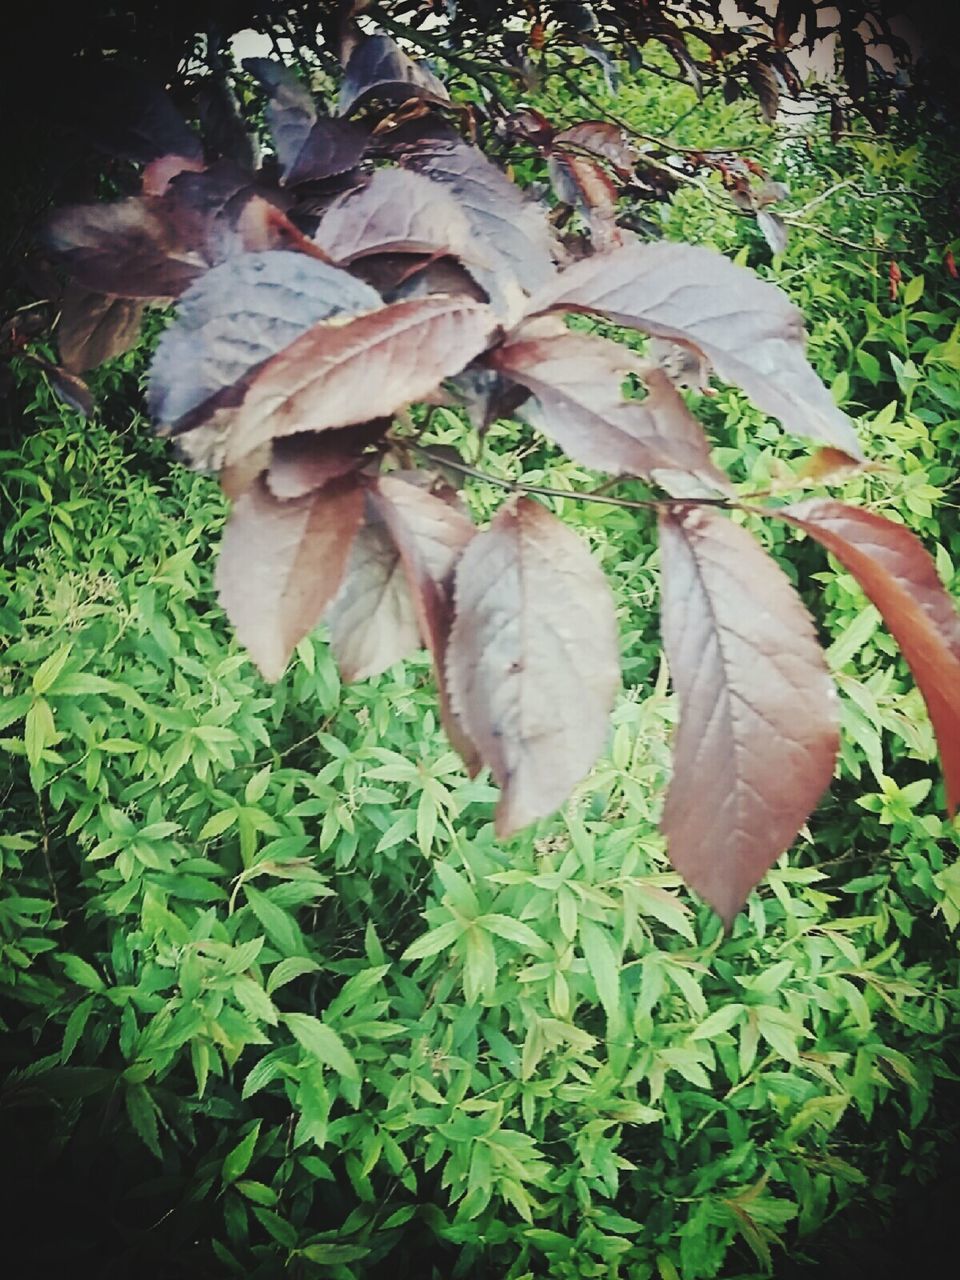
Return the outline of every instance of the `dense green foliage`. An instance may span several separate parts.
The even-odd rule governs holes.
[[[589,541],[615,586],[622,625],[625,686],[608,755],[563,813],[504,845],[491,832],[492,787],[466,780],[439,729],[426,659],[343,689],[320,632],[276,688],[266,687],[233,642],[213,601],[210,566],[225,507],[213,482],[172,465],[131,405],[143,351],[97,375],[104,419],[83,425],[24,367],[25,428],[2,452],[4,525],[0,604],[3,749],[10,777],[0,796],[0,1010],[6,1023],[1,1101],[26,1195],[51,1195],[70,1262],[114,1252],[118,1274],[368,1276],[702,1277],[764,1273],[782,1242],[801,1252],[822,1224],[860,1194],[888,1195],[893,1178],[933,1174],[939,1080],[956,1078],[960,885],[956,830],[939,816],[932,732],[895,649],[850,577],[827,571],[823,555],[779,528],[762,530],[821,620],[841,693],[846,734],[839,777],[804,840],[756,892],[729,940],[669,869],[656,825],[675,711],[658,653],[656,540],[646,518],[597,504],[558,500],[555,509]],[[754,144],[805,223],[775,266],[754,222],[725,202],[719,182],[684,189],[663,212],[668,234],[716,245],[777,278],[809,317],[815,363],[859,422],[867,451],[885,467],[845,481],[843,495],[902,518],[934,547],[942,576],[956,587],[960,536],[946,492],[960,453],[960,328],[933,207],[945,175],[937,141],[776,142],[741,109],[710,106],[682,127],[678,142]],[[700,404],[721,458],[750,489],[766,489],[802,465],[801,450],[733,391]],[[586,486],[590,475],[506,422],[491,430],[482,463],[490,471],[560,488]],[[653,134],[671,123],[670,102],[628,86],[616,107]],[[437,412],[436,440],[476,450],[458,416]],[[904,276],[899,298],[889,300],[885,272],[896,255]],[[501,497],[479,485],[468,493],[481,518]],[[34,1237],[19,1246],[34,1260],[55,1247]],[[535,163],[517,152],[516,173],[534,181]]]

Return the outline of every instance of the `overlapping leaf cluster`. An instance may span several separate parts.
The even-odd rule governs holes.
[[[335,115],[322,114],[302,83],[280,64],[255,58],[248,67],[265,91],[279,179],[203,151],[198,139],[164,107],[144,115],[142,194],[110,203],[61,209],[48,224],[48,242],[88,300],[71,314],[63,346],[75,370],[117,351],[132,340],[131,313],[145,300],[177,300],[177,315],[157,347],[148,396],[154,420],[195,466],[217,470],[233,505],[218,568],[219,598],[264,676],[277,680],[298,643],[324,619],[344,677],[372,677],[425,644],[432,654],[446,732],[472,772],[486,764],[502,790],[497,829],[504,836],[559,807],[600,754],[618,682],[617,625],[611,594],[585,546],[542,504],[515,494],[482,531],[438,473],[409,468],[422,447],[394,422],[411,404],[463,403],[480,431],[499,413],[514,412],[585,466],[660,488],[664,646],[683,709],[663,823],[675,867],[730,922],[752,887],[793,838],[831,779],[837,747],[836,700],[809,616],[790,583],[752,536],[718,511],[737,502],[731,484],[711,459],[708,439],[663,367],[608,339],[566,328],[562,314],[586,311],[693,354],[701,369],[743,389],[761,409],[855,465],[862,457],[853,428],[806,361],[802,316],[778,289],[704,247],[639,241],[609,216],[592,221],[592,251],[574,258],[536,205],[456,129],[444,85],[382,34],[350,41]],[[920,543],[898,525],[839,503],[816,501],[767,511],[820,540],[859,579],[899,639],[930,708],[943,751],[951,806],[960,790],[960,623]],[[572,174],[575,153],[609,161],[610,131],[590,121],[555,151]],[[644,394],[623,393],[628,376]]]

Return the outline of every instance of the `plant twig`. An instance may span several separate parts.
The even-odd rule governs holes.
[[[738,496],[631,499],[620,498],[603,492],[605,485],[591,491],[567,490],[499,477],[465,463],[456,461],[444,455],[434,454],[429,447],[408,440],[410,447],[440,468],[452,469],[472,478],[489,483],[509,491],[598,503],[626,509],[653,511],[678,503],[685,503],[726,508],[738,508],[742,502],[771,496],[769,490]]]

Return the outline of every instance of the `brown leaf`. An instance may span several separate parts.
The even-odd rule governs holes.
[[[123,200],[90,205],[76,205],[60,208],[47,222],[45,241],[78,283],[92,291],[127,297],[155,298],[179,296],[208,266],[198,244],[186,242],[171,223],[163,200],[151,197],[134,197]]]
[[[373,677],[420,649],[422,644],[415,605],[399,551],[381,514],[368,496],[366,501],[364,523],[354,541],[342,587],[327,614],[332,646],[343,679],[348,682]]]
[[[590,120],[580,122],[555,134],[551,144],[556,150],[561,148],[589,153],[607,161],[623,179],[632,175],[638,156],[637,148],[629,139],[621,127],[610,122],[599,120]]]
[[[838,744],[837,699],[809,616],[785,575],[747,531],[707,509],[675,504],[661,515],[662,638],[680,707],[680,719],[674,750],[674,770],[661,821],[671,860],[686,882],[718,912],[728,929],[752,889],[793,840],[830,781]]]
[[[396,168],[383,168],[376,171],[365,186],[345,194],[333,202],[323,217],[315,235],[315,241],[333,260],[345,264],[372,253],[428,254],[447,253],[457,256],[470,252],[471,229],[465,212],[441,186],[418,173]]]
[[[55,365],[38,357],[30,356],[30,362],[43,370],[47,375],[51,388],[58,400],[85,418],[92,416],[94,406],[93,396],[85,381],[75,374],[60,366]]]
[[[428,261],[446,256],[456,257],[479,283],[501,317],[512,324],[522,313],[526,300],[510,273],[505,271],[495,251],[476,235],[464,209],[442,186],[415,172],[396,168],[377,169],[367,185],[342,196],[329,207],[316,232],[315,241],[330,258],[345,265],[376,255],[429,255]]]
[[[807,459],[794,476],[794,480],[811,484],[829,484],[838,483],[848,478],[853,472],[867,468],[851,459],[845,452],[828,447],[824,447],[817,450]]]
[[[64,292],[56,335],[62,363],[66,369],[79,374],[95,367],[133,347],[139,340],[144,306],[142,302],[95,293],[71,283]]]
[[[740,386],[760,408],[778,417],[788,429],[842,449],[856,459],[863,457],[853,429],[805,358],[805,329],[800,312],[778,288],[712,250],[698,246],[661,242],[648,244],[634,243],[572,264],[530,304],[532,312],[556,309],[593,311],[652,335],[688,345],[702,352],[722,379]]]
[[[299,153],[284,177],[284,184],[288,186],[327,179],[347,172],[358,165],[364,154],[369,136],[366,128],[354,122],[336,118],[323,118],[316,122],[307,136]]]
[[[400,554],[415,607],[420,633],[432,656],[436,675],[442,721],[452,745],[462,757],[472,777],[480,767],[479,756],[462,723],[451,707],[446,680],[446,657],[453,618],[453,571],[459,556],[476,532],[473,522],[461,507],[397,476],[387,475],[380,478],[371,496],[374,505],[382,517]]]
[[[295,164],[317,119],[316,110],[312,96],[306,87],[292,71],[277,60],[265,57],[251,57],[243,60],[242,67],[256,78],[269,95],[265,114],[267,123],[282,172],[287,175]]]
[[[646,365],[618,342],[566,330],[540,337],[530,325],[489,357],[493,367],[531,391],[535,399],[520,408],[520,415],[560,445],[574,459],[598,471],[642,476],[681,496],[730,490],[727,479],[710,461],[708,444],[701,427],[664,374]],[[625,400],[621,388],[626,373],[643,371],[649,392],[644,400]]]
[[[225,531],[216,573],[217,594],[241,641],[267,681],[279,680],[297,643],[319,623],[322,614],[339,589],[363,512],[363,491],[352,478],[334,482],[321,491],[296,500],[280,501],[270,493],[261,477],[235,504]]]
[[[463,552],[456,571],[455,617],[447,658],[447,676],[452,705],[503,792],[495,818],[499,836],[506,837],[558,808],[591,768],[605,742],[610,710],[620,681],[616,616],[608,583],[583,543],[542,505],[526,498],[512,498],[500,509],[489,530],[476,535]]]
[[[354,47],[347,62],[339,96],[338,108],[341,115],[350,114],[371,97],[404,101],[423,94],[438,102],[449,102],[449,96],[445,87],[423,64],[408,57],[389,36],[382,35],[364,36]]]
[[[603,165],[591,157],[558,151],[548,157],[548,170],[553,188],[558,200],[580,210],[588,225],[594,248],[598,250],[610,248],[622,243],[622,234],[615,222],[618,194],[616,186]]]
[[[367,460],[366,447],[381,437],[390,425],[389,419],[382,419],[374,422],[321,433],[314,432],[279,438],[272,442],[272,452],[267,479],[268,488],[276,497],[286,500],[303,496],[361,468]]]
[[[463,207],[475,233],[513,275],[527,294],[543,287],[554,276],[553,256],[557,248],[543,211],[525,197],[520,188],[512,182],[477,148],[464,143],[452,129],[439,136],[417,137],[411,145],[400,149],[400,163],[445,186]]]
[[[239,410],[227,444],[227,461],[232,461],[253,450],[263,440],[310,430],[324,430],[393,415],[399,408],[430,393],[442,379],[457,372],[485,346],[495,322],[490,308],[471,301],[441,295],[395,304],[356,318],[317,324],[265,364],[255,376]]]
[[[779,109],[780,89],[776,74],[770,65],[764,62],[749,61],[746,68],[747,80],[758,96],[764,121],[770,125],[775,123]]]
[[[829,499],[814,499],[778,510],[775,514],[810,535],[824,546],[856,580],[882,616],[887,627],[897,641],[926,704],[936,734],[945,779],[948,808],[952,815],[960,802],[960,614],[940,580],[933,561],[917,537],[907,529],[876,514]]]
[[[236,386],[235,402],[241,399],[248,375],[323,319],[377,309],[381,304],[377,293],[347,273],[293,252],[279,250],[257,254],[251,253],[209,270],[182,298],[176,320],[160,337],[151,367],[147,402],[154,422],[174,430],[201,423],[224,392]]]

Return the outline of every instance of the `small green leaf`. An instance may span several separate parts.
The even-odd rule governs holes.
[[[225,1185],[239,1180],[246,1171],[250,1164],[259,1135],[261,1121],[258,1120],[244,1137],[228,1154],[224,1159],[222,1169],[222,1178]]]
[[[298,1237],[297,1230],[293,1225],[270,1209],[260,1208],[254,1208],[253,1213],[273,1238],[286,1248],[291,1249],[296,1246]]]
[[[25,735],[24,739],[27,758],[31,766],[35,767],[40,762],[44,750],[55,740],[56,732],[52,712],[48,703],[41,697],[33,702],[26,714]]]
[[[92,966],[85,960],[78,956],[66,953],[62,953],[59,958],[69,978],[74,982],[92,991],[101,992],[105,990],[105,984],[102,978]]]
[[[294,956],[282,960],[274,966],[269,975],[266,984],[266,993],[271,996],[278,988],[308,973],[315,972],[321,967],[317,962],[307,957]]]
[[[451,946],[464,932],[465,926],[458,921],[451,920],[423,935],[412,943],[401,956],[401,960],[415,960],[427,958],[435,955]]]
[[[739,1021],[744,1008],[741,1003],[730,1003],[716,1010],[697,1026],[689,1038],[691,1040],[710,1039],[728,1030]]]
[[[272,1208],[278,1201],[278,1196],[276,1192],[261,1182],[250,1180],[242,1180],[235,1183],[235,1190],[254,1203],[263,1207]]]
[[[356,1261],[369,1255],[370,1249],[364,1246],[320,1243],[307,1246],[299,1252],[310,1261],[322,1264],[333,1265]],[[390,1224],[389,1219],[384,1225],[386,1229]]]
[[[200,842],[210,840],[224,833],[238,820],[238,809],[227,809],[214,814],[205,823],[199,832],[197,838]]]
[[[35,693],[44,694],[50,690],[68,660],[72,650],[72,643],[68,642],[44,661],[37,669],[33,676],[32,687]]]
[[[915,305],[919,300],[923,294],[925,287],[925,280],[923,275],[917,275],[909,280],[902,290],[902,300],[904,305],[909,307]]]
[[[590,920],[581,918],[579,924],[580,941],[590,974],[594,981],[599,999],[608,1018],[615,1019],[618,1013],[620,1004],[620,960],[608,933]]]
[[[300,1013],[290,1013],[283,1016],[283,1021],[303,1048],[321,1063],[328,1066],[347,1079],[360,1080],[360,1075],[356,1063],[337,1033],[330,1027],[312,1015]]]
[[[306,949],[302,935],[293,917],[275,903],[265,894],[246,885],[244,890],[248,904],[259,920],[271,942],[283,956],[302,955]]]
[[[148,1148],[158,1159],[162,1158],[159,1143],[156,1107],[148,1090],[141,1084],[132,1084],[126,1090],[125,1100],[127,1113],[134,1130]]]
[[[244,792],[244,804],[252,806],[258,804],[266,792],[272,772],[272,766],[268,765],[261,769],[248,780]]]
[[[475,923],[484,929],[536,953],[543,953],[550,950],[548,946],[528,925],[512,917],[501,914],[493,913],[478,917]]]

